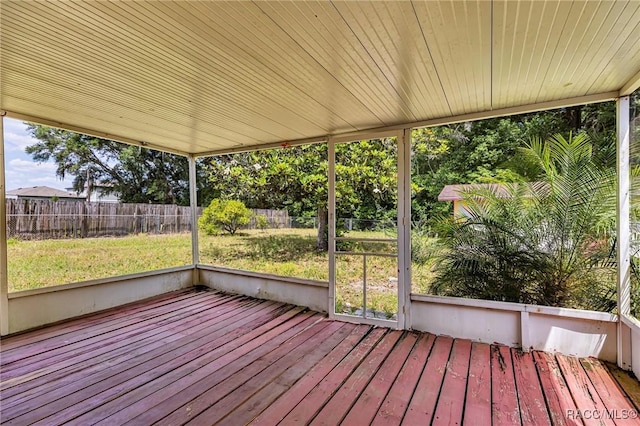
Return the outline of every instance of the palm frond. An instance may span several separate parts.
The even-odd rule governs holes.
[[[463,195],[469,217],[464,220],[448,221],[448,231],[442,236],[448,248],[437,265],[438,277],[432,291],[442,294],[561,306],[567,303],[584,303],[584,299],[577,296],[576,286],[589,287],[596,291],[594,276],[607,276],[599,272],[609,269],[611,238],[615,222],[616,188],[616,171],[595,160],[588,134],[581,133],[567,138],[557,134],[546,141],[532,139],[522,151],[529,160],[538,165],[543,172],[544,182],[526,184],[510,184],[500,187],[472,189]],[[604,290],[598,286],[603,307],[609,299],[608,286],[602,283]],[[640,182],[640,170],[634,170],[635,175]]]

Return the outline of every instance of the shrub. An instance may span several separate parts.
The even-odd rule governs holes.
[[[261,230],[266,230],[269,226],[269,221],[266,215],[262,214],[257,216],[256,217],[256,227]]]
[[[612,271],[611,249],[615,222],[616,178],[616,167],[598,162],[594,157],[591,143],[585,133],[566,139],[558,135],[543,143],[539,141],[532,142],[525,152],[543,172],[540,177],[544,183],[506,185],[509,193],[508,198],[491,190],[477,191],[465,195],[470,216],[463,220],[450,219],[442,223],[441,235],[447,249],[437,266],[438,277],[431,290],[436,294],[525,303],[609,310],[614,309],[615,287]]]
[[[228,200],[214,199],[204,210],[199,222],[199,228],[209,235],[215,235],[223,231],[233,235],[240,227],[248,224],[252,216],[252,212],[241,201],[235,200]]]

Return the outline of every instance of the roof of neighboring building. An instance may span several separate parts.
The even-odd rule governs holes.
[[[22,197],[31,197],[50,198],[52,197],[65,198],[82,199],[83,197],[74,193],[61,190],[45,186],[33,186],[35,187],[21,188],[11,190],[6,192],[6,195],[10,195]]]
[[[495,193],[499,197],[509,197],[510,191],[508,186],[513,184],[491,183],[480,183],[478,184],[462,184],[446,185],[438,196],[438,201],[457,201],[462,200],[465,193],[477,190],[489,190]],[[529,184],[534,186],[545,185],[542,182],[533,182]]]

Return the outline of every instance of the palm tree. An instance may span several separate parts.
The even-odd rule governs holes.
[[[612,246],[614,240],[616,197],[616,180],[615,157],[600,157],[594,153],[588,135],[582,133],[566,138],[558,134],[545,141],[533,140],[523,150],[524,157],[539,171],[539,183],[517,184],[505,184],[507,194],[493,190],[477,190],[464,194],[469,207],[469,218],[464,220],[448,220],[443,225],[443,242],[446,249],[437,266],[437,277],[431,289],[437,294],[526,303],[604,310],[612,310],[615,306],[615,267]]]

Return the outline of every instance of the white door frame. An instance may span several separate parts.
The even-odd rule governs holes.
[[[403,329],[410,329],[410,297],[411,263],[410,237],[411,223],[411,184],[410,167],[411,129],[401,129],[403,130],[367,135],[358,140],[362,140],[386,137],[395,137],[398,149],[397,170],[397,222],[398,234],[396,239],[383,239],[387,242],[397,242],[397,255],[373,253],[339,252],[335,248],[337,240],[355,240],[350,238],[340,238],[336,237],[335,154],[335,146],[339,143],[352,142],[353,139],[329,138],[328,143],[328,211],[329,233],[328,239],[329,253],[329,293],[327,310],[330,318],[344,321]],[[397,258],[398,271],[398,293],[397,320],[389,320],[359,317],[335,312],[336,288],[336,255],[363,255],[364,278],[365,284],[362,288],[366,299],[366,266],[367,256],[391,256]],[[355,239],[359,241],[372,241],[382,242],[382,239]],[[367,306],[362,306],[365,311]]]

